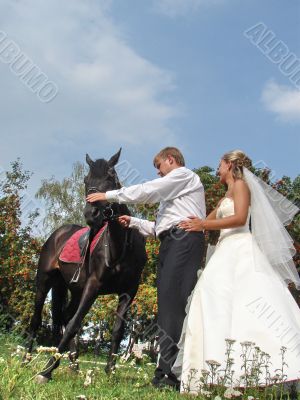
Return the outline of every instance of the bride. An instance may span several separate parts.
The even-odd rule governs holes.
[[[183,221],[180,226],[187,231],[220,230],[220,237],[215,250],[199,278],[196,286],[189,299],[186,316],[179,345],[179,352],[172,370],[181,382],[181,392],[200,393],[203,380],[209,377],[210,381],[218,379],[218,371],[223,371],[223,385],[245,387],[254,382],[260,386],[276,382],[276,380],[292,381],[300,378],[300,311],[287,286],[292,281],[299,289],[300,280],[292,258],[295,253],[293,242],[283,226],[291,222],[299,209],[280,194],[250,172],[247,168],[251,166],[251,161],[242,151],[237,150],[225,154],[221,160],[218,171],[221,182],[227,186],[228,190],[225,197],[220,201],[217,207],[204,221],[192,216],[187,221]],[[257,365],[261,366],[263,371],[257,372]]]

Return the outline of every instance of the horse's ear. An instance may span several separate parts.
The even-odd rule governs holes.
[[[86,154],[86,160],[87,164],[91,167],[92,166],[94,162],[93,161],[89,156],[90,155]]]
[[[114,167],[118,162],[121,152],[122,148],[120,148],[118,152],[110,158],[109,162],[108,160],[109,167]]]

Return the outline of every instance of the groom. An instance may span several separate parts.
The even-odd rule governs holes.
[[[160,340],[160,353],[158,363],[152,383],[156,387],[162,387],[167,385],[179,388],[179,382],[171,370],[178,352],[177,344],[179,340],[185,316],[185,309],[188,297],[196,284],[197,274],[204,252],[204,237],[203,232],[186,232],[178,227],[178,223],[192,215],[204,220],[206,215],[204,189],[198,175],[186,168],[184,158],[181,152],[176,147],[166,147],[157,154],[154,159],[154,166],[158,171],[159,178],[148,182],[103,193],[91,193],[87,198],[88,202],[105,201],[131,204],[140,203],[160,203],[156,223],[129,216],[122,216],[118,219],[123,226],[137,229],[145,236],[157,236],[161,241],[157,274],[158,306],[158,320]]]

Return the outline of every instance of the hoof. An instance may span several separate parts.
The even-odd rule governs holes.
[[[48,383],[49,379],[50,378],[47,378],[42,375],[37,375],[35,379],[36,383],[39,384],[44,384]]]

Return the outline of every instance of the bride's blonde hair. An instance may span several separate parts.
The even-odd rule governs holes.
[[[243,151],[239,150],[234,150],[224,154],[222,158],[225,162],[231,162],[232,164],[232,174],[234,179],[243,179],[244,175],[243,174],[243,167],[249,168],[253,165],[251,160]]]

